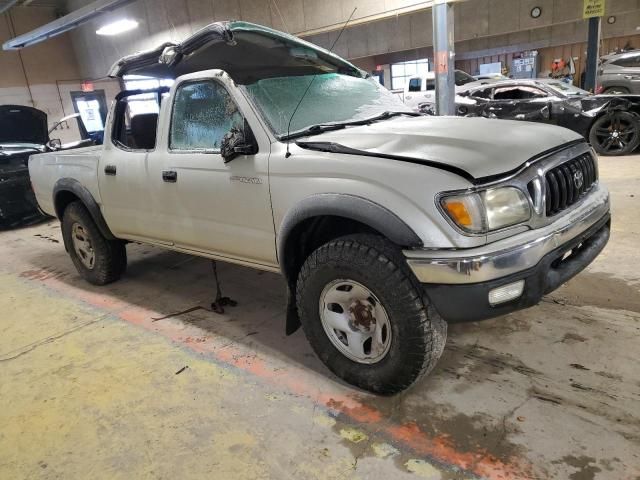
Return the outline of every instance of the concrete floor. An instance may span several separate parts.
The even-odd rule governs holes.
[[[580,480],[640,478],[640,249],[640,157],[601,159],[601,178],[612,190],[614,217],[612,241],[593,266],[534,308],[494,320],[450,327],[446,351],[433,374],[402,395],[383,399],[357,391],[334,378],[314,356],[301,333],[284,337],[284,284],[279,276],[220,264],[225,292],[240,303],[221,316],[207,310],[214,290],[208,261],[139,245],[129,246],[129,271],[122,281],[100,289],[80,280],[64,250],[57,221],[0,234],[0,478],[79,478],[387,479],[392,478],[465,479],[550,478]]]

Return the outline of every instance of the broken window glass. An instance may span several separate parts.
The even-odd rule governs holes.
[[[537,88],[525,86],[517,86],[511,87],[496,88],[494,92],[494,100],[522,100],[538,98],[543,98],[547,96],[545,92]]]
[[[178,87],[173,110],[170,137],[170,148],[174,150],[208,150],[219,151],[223,137],[234,127],[242,128],[244,120],[231,96],[223,86],[214,81],[202,81],[184,84]]]
[[[334,73],[327,74],[283,77],[263,79],[245,87],[249,96],[258,107],[276,135],[281,136],[302,130],[316,124],[337,123],[374,117],[384,112],[412,112],[397,97],[373,80]],[[302,103],[296,108],[302,98]]]

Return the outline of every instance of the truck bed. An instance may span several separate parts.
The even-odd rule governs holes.
[[[76,180],[91,193],[94,199],[100,204],[101,202],[98,184],[97,170],[103,146],[92,146],[84,148],[65,151],[44,153],[31,156],[29,160],[29,173],[36,198],[42,210],[49,215],[56,216],[53,194],[56,183],[62,176]]]

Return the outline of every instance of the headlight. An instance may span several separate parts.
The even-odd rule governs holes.
[[[442,208],[455,224],[464,230],[473,233],[484,233],[527,221],[531,215],[529,202],[522,191],[514,187],[502,187],[473,193],[443,196],[440,201]]]

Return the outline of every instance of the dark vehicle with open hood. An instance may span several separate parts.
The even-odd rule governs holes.
[[[640,95],[593,95],[586,91],[557,79],[515,80],[499,80],[486,80],[467,85],[465,90],[457,94],[456,107],[458,116],[471,116],[545,123],[556,125],[573,130],[587,139],[599,154],[612,156],[632,154],[640,144]],[[420,109],[421,113],[433,114],[433,104],[423,103]]]
[[[78,148],[89,145],[91,141],[80,141],[69,144],[62,145],[59,140],[50,139],[50,133],[61,123],[75,118],[79,118],[79,114],[67,116],[48,129],[47,115],[42,111],[32,107],[16,105],[1,105],[0,110],[0,227],[9,227],[35,220],[42,216],[37,204],[30,182],[28,167],[29,156],[36,153],[65,149]],[[80,126],[82,131],[82,123],[78,121]]]
[[[37,199],[43,211],[60,218],[65,246],[80,275],[93,284],[103,285],[118,279],[126,271],[126,242],[136,242],[282,274],[289,293],[285,332],[293,333],[301,326],[319,358],[339,377],[362,388],[387,395],[401,391],[432,369],[443,351],[448,323],[494,317],[531,306],[585,268],[604,248],[610,235],[609,192],[599,181],[596,154],[579,134],[558,126],[476,118],[430,118],[414,112],[363,71],[333,53],[281,32],[242,21],[212,24],[182,42],[126,57],[113,66],[112,76],[135,75],[175,80],[170,89],[119,92],[107,117],[104,146],[73,151],[32,155],[29,166]],[[142,94],[157,101],[157,111],[130,115],[129,100]],[[218,313],[224,299],[221,294],[211,307]]]

